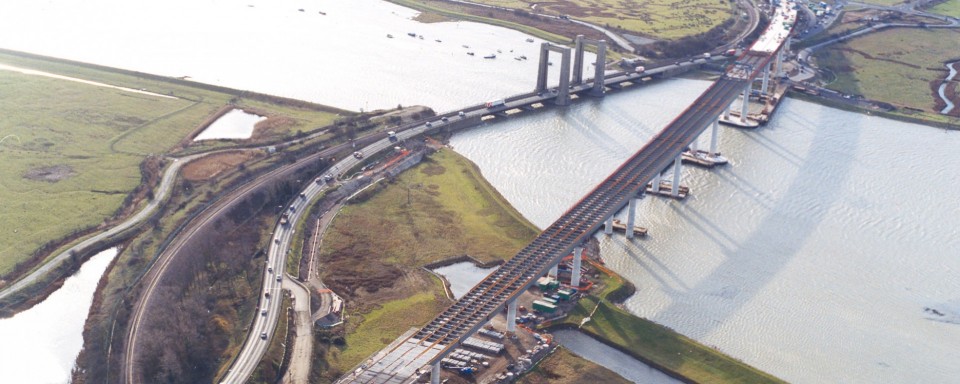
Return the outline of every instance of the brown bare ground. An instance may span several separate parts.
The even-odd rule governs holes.
[[[207,180],[215,177],[235,168],[239,165],[252,159],[259,156],[260,151],[243,151],[237,150],[211,155],[194,161],[183,167],[182,174],[185,179],[192,181],[198,181]]]
[[[29,169],[22,177],[35,181],[57,182],[60,181],[76,174],[73,169],[73,168],[68,165],[60,164],[62,165],[57,165],[37,168]]]

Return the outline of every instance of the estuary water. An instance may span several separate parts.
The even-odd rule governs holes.
[[[181,0],[155,1],[93,0],[7,0],[0,2],[0,47],[161,75],[187,78],[200,82],[312,101],[353,111],[394,108],[398,105],[427,105],[440,112],[531,90],[535,85],[540,39],[527,43],[528,36],[516,31],[470,22],[445,22],[425,24],[412,20],[419,12],[379,0]],[[589,53],[584,62],[592,63],[595,56]],[[496,59],[482,58],[495,53]],[[523,55],[528,60],[514,60]]]
[[[793,383],[954,382],[960,375],[960,269],[960,216],[955,213],[960,190],[951,184],[960,165],[958,133],[835,110],[787,99],[769,125],[755,131],[723,130],[720,147],[732,164],[712,171],[685,167],[684,179],[694,192],[685,202],[645,198],[638,207],[640,223],[651,230],[646,240],[599,236],[606,263],[638,285],[638,294],[625,303],[631,312],[664,324]],[[410,20],[417,12],[377,0],[287,0],[181,0],[142,2],[115,0],[11,0],[0,2],[0,47],[36,53],[302,99],[353,110],[421,104],[443,111],[533,89],[537,46],[519,32],[467,22],[423,24]],[[453,147],[476,162],[490,181],[527,217],[542,228],[549,224],[685,108],[709,84],[703,81],[670,80],[639,90],[609,96],[460,133],[453,138]],[[79,345],[81,327],[63,326],[71,342],[28,340],[5,344],[4,351],[19,356],[51,356],[30,360],[43,366],[13,363],[16,356],[0,359],[3,367],[28,368],[29,374],[16,382],[64,382]],[[90,302],[77,300],[83,309],[43,313],[60,324],[82,324]],[[19,336],[12,322],[0,323],[0,331]],[[84,286],[92,293],[105,264]],[[481,59],[499,50],[497,59]]]
[[[76,274],[66,279],[63,286],[41,303],[26,311],[7,319],[0,320],[0,340],[4,341],[0,353],[0,370],[4,376],[4,382],[15,383],[66,383],[83,344],[82,332],[98,281],[110,263],[117,254],[117,249],[113,248],[101,252],[86,261]]]
[[[632,313],[656,321],[788,381],[801,383],[954,382],[960,373],[960,291],[960,219],[956,206],[960,192],[953,184],[960,161],[953,151],[960,146],[960,133],[841,111],[787,98],[769,124],[757,130],[722,129],[720,148],[731,164],[711,171],[684,166],[683,181],[694,192],[684,202],[646,196],[638,205],[638,224],[650,228],[650,237],[631,240],[598,234],[606,264],[636,284],[639,292],[625,303]],[[541,228],[550,224],[666,124],[710,84],[699,80],[668,80],[647,89],[607,96],[603,102],[591,101],[460,133],[451,140],[454,148],[478,164],[487,179],[525,215]]]

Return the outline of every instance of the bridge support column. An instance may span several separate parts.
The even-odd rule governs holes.
[[[558,90],[558,94],[555,100],[555,105],[565,105],[569,104],[570,72],[570,48],[555,46],[546,42],[542,42],[540,50],[540,56],[537,81],[535,91],[539,94],[547,90],[547,83],[549,60],[549,53],[552,51],[561,53],[560,78]]]
[[[628,217],[625,232],[628,239],[634,238],[634,231],[633,229],[635,225],[636,208],[637,200],[636,198],[630,198],[628,206]]]
[[[766,94],[768,90],[769,80],[772,63],[768,62],[766,66],[764,67],[762,80],[761,85],[761,90],[762,94]]]
[[[718,156],[718,142],[719,122],[718,120],[714,120],[712,125],[710,146],[709,155],[712,156]]]
[[[612,215],[606,219],[604,227],[604,234],[609,235],[613,234],[613,217]]]
[[[577,35],[575,42],[575,47],[573,73],[573,79],[571,84],[578,85],[583,83],[583,68],[584,48],[587,44],[591,44],[597,47],[597,57],[594,72],[594,81],[593,86],[590,92],[592,96],[602,97],[605,93],[605,88],[603,83],[604,73],[604,67],[606,51],[606,40],[594,40],[586,38],[582,35]]]
[[[698,135],[694,137],[694,138],[691,142],[690,147],[689,147],[691,152],[695,157],[698,151],[698,141],[700,136]]]
[[[678,155],[674,161],[673,180],[671,188],[671,195],[675,197],[679,197],[680,184],[681,174],[681,170],[682,156]]]
[[[577,35],[575,39],[575,47],[573,71],[573,75],[571,83],[573,85],[578,85],[583,83],[583,62],[585,39],[583,35]]]
[[[550,269],[548,272],[548,276],[553,276],[551,277],[557,278],[558,276],[558,264],[554,264]]]
[[[740,121],[742,124],[746,124],[749,104],[749,95],[753,84],[748,84],[744,89],[742,97],[743,97],[742,101],[740,117]]]
[[[551,45],[546,42],[542,42],[540,50],[540,57],[538,71],[537,84],[535,90],[538,93],[542,92],[547,89],[547,80],[548,72],[549,54]]]
[[[730,112],[733,106],[732,101],[730,105],[729,105],[724,109],[723,120],[728,121],[730,120]]]
[[[570,48],[562,49],[561,56],[560,80],[559,85],[558,94],[554,103],[561,106],[568,105],[570,101],[569,95],[570,81]]]
[[[597,45],[597,54],[594,77],[594,84],[591,93],[594,96],[602,97],[605,93],[604,78],[604,71],[606,56],[606,43],[604,40],[600,40]]]
[[[571,280],[570,285],[579,289],[580,285],[580,272],[582,260],[583,247],[576,247],[574,250],[573,264],[571,272]]]
[[[515,298],[508,303],[506,320],[507,324],[507,332],[515,332],[516,330],[517,301]]]
[[[440,384],[440,377],[441,369],[440,362],[436,362],[432,367],[431,372],[431,376],[430,380],[431,384]]]

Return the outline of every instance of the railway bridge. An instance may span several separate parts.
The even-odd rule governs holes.
[[[555,269],[564,256],[574,253],[574,264],[571,285],[579,286],[579,267],[584,243],[603,227],[605,232],[611,231],[613,216],[623,208],[628,208],[627,228],[633,228],[635,205],[650,184],[659,193],[661,175],[665,169],[674,168],[670,194],[679,195],[681,156],[702,133],[712,126],[710,156],[718,156],[716,139],[719,121],[747,125],[746,114],[747,103],[754,80],[759,79],[766,85],[772,63],[780,63],[796,16],[791,2],[784,1],[777,9],[772,22],[760,38],[727,69],[724,75],[713,84],[685,110],[624,163],[512,258],[422,328],[402,337],[370,358],[355,371],[340,379],[338,383],[410,383],[429,373],[432,383],[439,383],[440,361],[463,341],[481,328],[506,306],[508,330],[514,331],[517,305],[515,300],[540,277]],[[583,82],[577,77],[572,85],[564,76],[556,92],[544,89],[548,51],[560,51],[565,61],[570,59],[569,48],[543,47],[536,96],[542,100],[556,97],[556,103],[562,105],[569,101],[569,92],[585,91],[601,97],[602,90],[598,83],[608,84],[609,79],[595,76],[593,82]],[[739,121],[730,117],[731,106],[742,94]],[[561,75],[568,76],[569,60],[561,63]],[[582,61],[578,61],[576,70],[582,70]]]

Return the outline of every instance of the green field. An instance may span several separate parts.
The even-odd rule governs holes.
[[[401,174],[391,183],[369,189],[356,198],[363,202],[345,206],[326,233],[320,253],[323,281],[347,300],[344,346],[329,346],[318,366],[330,366],[321,376],[328,380],[350,370],[364,359],[387,345],[410,328],[422,326],[449,305],[439,279],[422,269],[422,265],[466,254],[488,261],[511,257],[539,232],[507,203],[482,177],[474,164],[452,151],[445,149],[428,157],[419,165]]]
[[[827,87],[845,93],[862,95],[867,98],[903,106],[934,112],[935,94],[930,85],[945,77],[946,71],[941,62],[957,57],[960,44],[960,31],[941,29],[911,29],[888,29],[846,42],[834,45],[817,53],[817,64],[833,77]]]
[[[929,9],[929,11],[935,13],[956,18],[960,18],[960,0],[947,0],[940,3]]]
[[[0,145],[0,227],[0,276],[9,273],[16,264],[25,260],[45,243],[62,238],[74,231],[101,225],[118,211],[127,195],[141,182],[140,163],[150,154],[162,154],[171,150],[211,115],[232,100],[239,106],[265,112],[277,121],[265,136],[278,138],[327,125],[336,118],[336,113],[280,105],[254,100],[236,99],[230,94],[155,80],[120,72],[0,52],[0,64],[180,97],[176,99],[152,96],[65,80],[0,69],[0,85],[4,90],[0,100],[0,138],[7,137]]]
[[[537,4],[535,11],[539,13],[558,15],[568,15],[573,18],[602,26],[617,28],[660,39],[674,39],[705,32],[718,26],[733,15],[733,2],[702,0],[662,0],[638,1],[604,0],[571,0],[545,3],[533,0],[476,0],[480,3],[525,10],[531,10],[532,4]]]

